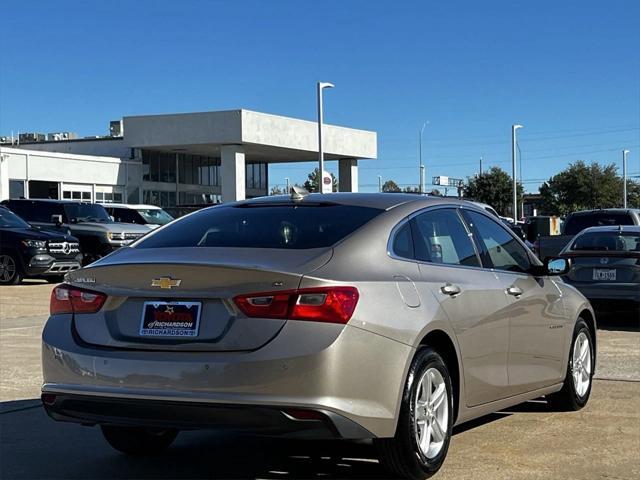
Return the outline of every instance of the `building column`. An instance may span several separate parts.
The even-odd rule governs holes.
[[[358,168],[357,159],[340,159],[339,164],[338,191],[343,192],[358,192]]]
[[[243,147],[240,145],[223,145],[221,148],[221,194],[223,203],[228,202],[243,200],[245,199],[245,156]]]
[[[10,198],[9,185],[9,177],[8,170],[9,154],[4,153],[0,150],[0,201],[5,200]]]

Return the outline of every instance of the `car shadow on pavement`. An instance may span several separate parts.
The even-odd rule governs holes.
[[[596,311],[597,325],[599,330],[621,331],[640,332],[640,312],[631,312],[622,314],[618,313],[611,313],[599,310]]]
[[[0,403],[0,476],[3,480],[16,479],[108,479],[125,478],[148,479],[202,479],[207,478],[260,479],[294,479],[323,477],[331,478],[376,479],[391,478],[379,464],[374,446],[369,442],[284,440],[247,437],[221,432],[205,431],[181,432],[176,441],[169,449],[155,456],[136,458],[121,454],[111,449],[103,439],[97,427],[83,427],[79,425],[55,422],[48,418],[37,399]],[[509,416],[506,412],[490,415],[454,428],[454,435]]]

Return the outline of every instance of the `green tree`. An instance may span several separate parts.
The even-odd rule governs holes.
[[[304,183],[304,188],[311,193],[315,193],[319,192],[319,169],[315,168],[312,172],[308,174],[308,179]],[[332,183],[332,191],[337,193],[338,189],[338,182],[333,173],[331,173]]]
[[[382,192],[401,192],[400,188],[395,181],[391,180],[387,180],[382,186]]]
[[[281,195],[287,193],[284,188],[279,187],[281,186],[276,185],[272,187],[270,191],[270,195]]]
[[[540,193],[542,198],[541,209],[542,213],[563,216],[575,211],[588,209],[622,207],[623,180],[617,173],[617,168],[615,164],[604,165],[594,162],[589,165],[582,161],[577,161],[564,170],[555,175],[540,186]],[[628,206],[635,207],[640,207],[640,183],[628,180]]]
[[[402,190],[405,193],[412,193],[417,194],[420,192],[419,187],[407,186]]]
[[[502,169],[494,166],[490,170],[468,180],[467,184],[464,188],[464,196],[468,199],[488,204],[494,208],[500,214],[506,216],[513,216],[512,212],[513,196],[513,187],[512,178]],[[521,184],[517,185],[518,204],[520,204],[523,194],[523,189]]]

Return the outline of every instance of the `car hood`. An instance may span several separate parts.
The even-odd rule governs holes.
[[[32,227],[27,228],[6,228],[0,229],[1,235],[8,236],[18,237],[22,239],[37,240],[53,241],[53,242],[57,241],[78,242],[77,238],[72,236],[39,229]]]

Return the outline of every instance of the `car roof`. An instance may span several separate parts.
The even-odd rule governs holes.
[[[234,203],[233,205],[297,204],[299,205],[320,203],[367,207],[389,210],[402,205],[412,203],[418,208],[432,205],[451,204],[471,206],[478,208],[473,202],[444,197],[417,194],[395,193],[364,193],[339,192],[325,194],[311,193],[298,200],[292,200],[291,196],[285,195],[279,195],[260,197]]]
[[[99,204],[106,208],[110,207],[121,208],[134,209],[132,210],[139,209],[155,209],[159,210],[162,208],[154,205],[138,204],[134,204],[112,203],[101,203]]]
[[[85,202],[77,200],[63,199],[46,199],[34,198],[26,199],[23,198],[19,199],[9,199],[2,202],[36,202],[57,203],[74,204],[78,204],[83,203],[90,204],[93,202]]]
[[[589,227],[581,231],[580,234],[588,233],[609,232],[625,232],[640,233],[640,225],[608,225],[604,226],[599,226]]]
[[[603,209],[599,209],[585,210],[570,213],[571,216],[578,216],[587,215],[595,213],[629,213],[633,212],[640,213],[640,209],[630,208],[607,208]]]

